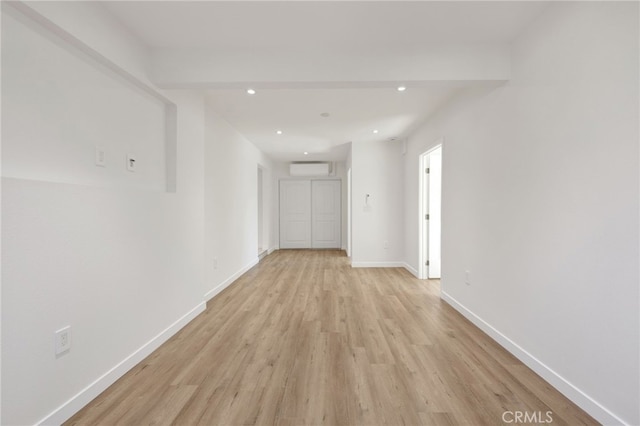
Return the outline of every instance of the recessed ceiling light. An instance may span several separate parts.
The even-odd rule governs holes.
[[[401,92],[406,90],[406,87],[404,86],[399,86],[398,85],[397,90]]]
[[[378,130],[373,130],[373,133],[376,134],[378,133]]]
[[[283,133],[281,130],[277,130],[276,132],[279,136],[280,135]]]
[[[308,151],[307,153],[306,151],[302,154],[307,155],[308,155]]]
[[[249,95],[253,95],[257,92],[254,89],[250,88],[248,90],[247,88],[247,92]]]

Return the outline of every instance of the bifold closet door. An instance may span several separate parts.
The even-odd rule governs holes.
[[[311,184],[311,248],[341,248],[341,182],[337,180],[313,180]]]
[[[285,249],[310,248],[341,248],[341,180],[281,180],[280,185],[280,248]]]
[[[280,248],[286,249],[301,248],[311,248],[311,181],[307,180],[282,180],[280,183]]]

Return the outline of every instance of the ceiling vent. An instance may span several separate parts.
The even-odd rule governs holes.
[[[290,165],[290,176],[330,176],[333,170],[332,164],[327,162],[292,162]]]

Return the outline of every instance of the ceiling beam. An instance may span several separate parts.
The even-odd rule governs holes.
[[[458,81],[504,81],[510,78],[510,61],[509,46],[500,44],[461,45],[424,47],[415,50],[408,49],[391,52],[359,51],[280,51],[276,52],[231,50],[226,51],[199,49],[154,49],[151,54],[150,78],[154,83],[163,88],[217,89],[222,88],[242,88],[249,84],[257,88],[335,88],[358,87],[385,87],[405,83],[416,85],[427,85],[435,82]]]

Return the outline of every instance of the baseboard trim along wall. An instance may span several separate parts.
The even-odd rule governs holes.
[[[351,266],[354,268],[391,268],[404,267],[406,263],[398,261],[392,262],[386,261],[388,262],[352,262]]]
[[[405,262],[405,263],[402,264],[402,268],[403,267],[414,276],[414,277],[419,278],[419,276],[418,271]]]
[[[352,262],[351,265],[354,268],[404,268],[414,276],[419,279],[418,273],[415,269],[405,262],[401,262]]]
[[[130,355],[84,389],[50,414],[38,422],[37,425],[57,425],[62,424],[105,390],[164,343],[206,309],[206,302],[201,302],[195,307]]]
[[[259,263],[259,258],[257,257],[248,264],[225,280],[221,283],[216,286],[205,294],[205,301],[208,301],[214,297],[250,269]]]
[[[489,336],[544,379],[560,392],[602,424],[615,424],[628,425],[613,413],[590,397],[510,339],[445,292],[441,291],[441,298]]]

